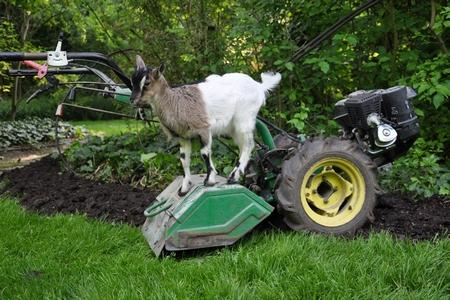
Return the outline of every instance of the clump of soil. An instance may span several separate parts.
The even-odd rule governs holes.
[[[137,226],[141,225],[145,221],[143,212],[159,193],[159,191],[134,188],[128,185],[96,182],[75,176],[70,173],[62,171],[58,161],[50,157],[46,157],[41,160],[19,169],[13,170],[5,173],[2,179],[9,181],[8,191],[17,196],[24,207],[30,210],[46,214],[63,213],[81,213],[93,218],[105,219],[109,221],[122,222]],[[415,239],[429,239],[441,234],[450,233],[450,199],[436,196],[416,202],[398,194],[387,194],[380,197],[378,207],[374,210],[375,221],[357,232],[361,234],[366,234],[372,231],[388,231],[400,238],[409,237]]]
[[[128,185],[112,183],[103,183],[78,177],[68,172],[62,171],[57,160],[48,156],[27,166],[6,172],[3,176],[8,182],[8,191],[19,198],[22,205],[27,209],[45,214],[53,214],[58,212],[67,213],[80,213],[92,218],[104,219],[111,221],[122,222],[138,226],[146,220],[142,213],[160,192],[151,190],[134,188]]]

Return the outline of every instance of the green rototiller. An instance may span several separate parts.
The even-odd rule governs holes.
[[[282,219],[291,229],[338,234],[351,233],[371,219],[378,191],[376,175],[377,167],[390,163],[409,149],[419,134],[419,125],[411,100],[417,94],[410,88],[402,85],[385,89],[355,92],[335,104],[334,118],[342,127],[341,136],[337,137],[308,139],[303,141],[259,117],[256,126],[259,143],[244,181],[240,184],[227,184],[225,178],[220,178],[214,187],[203,186],[203,175],[194,175],[192,189],[185,195],[180,197],[181,176],[171,183],[143,213],[147,217],[142,230],[152,250],[158,255],[165,249],[171,251],[231,245],[265,219],[277,208]],[[41,93],[62,86],[68,87],[68,93],[58,107],[56,115],[62,118],[64,106],[82,107],[73,103],[77,89],[95,91],[111,96],[120,101],[129,101],[131,87],[129,78],[116,63],[102,53],[61,51],[61,38],[55,50],[43,53],[0,52],[0,61],[19,61],[30,69],[10,69],[9,76],[36,76],[47,79],[48,84],[34,93],[27,101]],[[360,12],[381,1],[368,1],[301,48],[293,57],[294,61],[300,59]],[[82,81],[62,82],[56,76],[61,74],[95,75],[97,81]],[[113,72],[122,83],[118,84],[104,70]],[[273,138],[269,129],[279,134]],[[47,62],[41,65],[34,60]],[[109,112],[126,117],[130,116]]]

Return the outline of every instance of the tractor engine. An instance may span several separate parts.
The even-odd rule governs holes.
[[[396,86],[385,90],[361,91],[357,91],[352,93],[345,99],[338,101],[335,105],[334,118],[343,128],[344,136],[354,138],[367,154],[370,155],[379,166],[393,161],[394,159],[403,154],[410,148],[419,135],[419,123],[414,111],[411,99],[417,95],[412,88],[404,86]]]

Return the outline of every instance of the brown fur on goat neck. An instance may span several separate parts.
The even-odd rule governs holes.
[[[151,75],[151,81],[150,85],[145,92],[143,96],[146,101],[150,101],[156,115],[164,127],[171,133],[183,138],[190,138],[196,135],[200,135],[202,137],[208,134],[208,129],[210,126],[204,103],[199,89],[196,84],[171,88],[162,74],[157,74],[153,71]]]

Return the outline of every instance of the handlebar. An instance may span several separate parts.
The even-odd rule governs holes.
[[[101,53],[93,52],[67,52],[67,59],[82,59],[91,61],[96,62],[100,62],[107,65],[119,78],[127,87],[131,89],[131,83],[129,78],[117,64],[111,59],[107,56]],[[40,53],[13,52],[12,52],[0,52],[0,61],[13,61],[36,60],[47,60],[47,53],[44,52]],[[66,73],[72,74],[67,69]]]
[[[69,69],[53,68],[47,70],[47,75],[52,75],[73,74],[94,74],[92,71],[86,68],[73,68]],[[19,70],[15,69],[11,69],[7,72],[9,76],[29,76],[33,77],[38,75],[38,71],[37,70],[27,69],[21,69]]]

